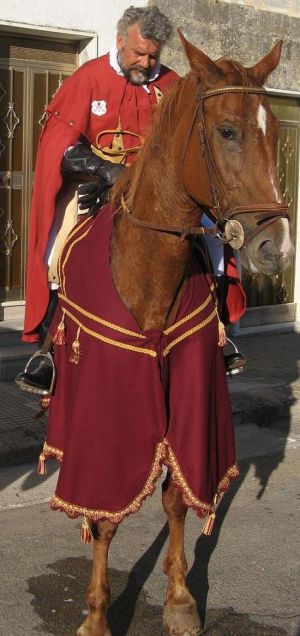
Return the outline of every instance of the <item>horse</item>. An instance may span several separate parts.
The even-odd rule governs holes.
[[[137,511],[144,497],[151,494],[163,463],[169,469],[163,488],[162,501],[169,523],[169,545],[164,567],[168,585],[163,615],[164,632],[170,636],[196,636],[202,629],[195,602],[186,584],[187,564],[184,552],[184,525],[188,507],[194,508],[200,516],[209,515],[205,533],[210,533],[221,493],[238,473],[234,461],[228,394],[222,351],[224,340],[216,306],[212,281],[201,273],[193,263],[196,242],[206,231],[240,251],[243,265],[249,272],[278,273],[290,265],[293,250],[287,210],[280,190],[276,168],[276,146],[280,128],[270,109],[263,84],[280,61],[281,41],[266,56],[249,69],[230,59],[213,61],[179,32],[191,70],[162,98],[145,142],[136,159],[114,186],[109,211],[100,211],[97,217],[80,222],[67,240],[60,264],[62,312],[58,320],[57,331],[62,337],[65,319],[70,321],[71,360],[79,379],[71,378],[64,347],[58,347],[58,379],[54,399],[66,414],[64,393],[67,379],[73,388],[69,404],[67,436],[72,434],[71,421],[81,407],[80,390],[84,395],[85,406],[80,422],[82,463],[72,476],[62,467],[67,492],[81,471],[83,481],[89,479],[92,463],[97,461],[97,452],[92,443],[85,453],[84,435],[88,435],[86,422],[93,418],[98,403],[89,404],[89,387],[98,383],[100,394],[108,371],[98,378],[89,373],[88,364],[97,364],[95,352],[79,350],[81,336],[94,338],[94,346],[100,341],[105,356],[105,347],[120,366],[120,386],[116,388],[110,406],[113,412],[119,399],[123,411],[133,412],[131,396],[122,390],[122,381],[129,383],[139,404],[145,403],[143,427],[148,416],[149,394],[158,393],[168,416],[176,418],[176,407],[187,413],[194,399],[198,417],[206,418],[215,408],[225,427],[220,439],[228,455],[224,477],[214,482],[212,458],[206,465],[209,496],[216,494],[213,502],[198,498],[191,490],[176,454],[192,452],[200,440],[188,438],[189,420],[181,431],[176,453],[166,440],[157,444],[151,470],[143,488],[121,511],[91,510],[58,493],[52,500],[52,508],[64,510],[71,517],[84,516],[83,537],[88,541],[89,531],[93,536],[93,570],[87,593],[88,615],[76,636],[112,636],[106,617],[109,600],[107,563],[109,547],[118,526],[126,514]],[[93,241],[100,225],[108,235],[107,256],[114,293],[113,303],[128,312],[130,330],[100,317],[74,299],[94,285],[91,298],[107,294],[108,283],[98,284],[99,271],[91,268],[89,242],[86,249],[88,263],[82,274],[83,283],[73,283],[75,262],[68,271],[68,263],[86,241]],[[143,449],[125,447],[128,428],[119,434],[119,448],[111,447],[101,430],[96,430],[111,468],[115,457],[121,467],[124,454],[134,453],[132,465],[141,462],[148,443],[145,438]],[[206,290],[194,310],[180,313],[182,305],[197,292],[197,283]],[[184,357],[181,346],[183,339],[186,346],[199,346],[195,355],[190,347],[188,361],[181,375],[176,374]],[[221,436],[215,423],[211,430],[204,428],[215,455],[221,452],[213,436]],[[43,455],[44,460],[49,454],[62,460],[62,450],[56,450],[50,436]],[[133,366],[126,368],[117,356],[125,350],[136,356]],[[199,221],[203,210],[209,211],[214,221],[214,227],[204,229]],[[116,493],[108,492],[107,499],[120,496],[131,478],[129,474],[123,477]],[[199,389],[195,388],[191,370],[200,368]],[[158,361],[154,381],[149,370],[153,358]],[[165,363],[170,352],[176,356],[174,369]],[[165,425],[158,407],[152,418]],[[100,479],[91,474],[95,488],[101,489]],[[79,251],[78,276],[85,264]],[[76,453],[73,441],[65,454]],[[84,494],[88,490],[87,481],[79,486]]]

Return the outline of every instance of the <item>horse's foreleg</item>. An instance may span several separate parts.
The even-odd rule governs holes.
[[[169,546],[167,556],[164,562],[164,571],[168,578],[168,586],[163,618],[164,624],[164,630],[167,635],[182,636],[195,636],[201,633],[201,624],[198,614],[195,600],[190,593],[186,585],[187,563],[184,551],[184,530],[187,508],[183,502],[181,493],[178,489],[169,484],[167,488],[163,491],[162,500],[164,509],[168,518],[169,528]]]
[[[116,531],[118,526],[108,521],[105,521],[97,523],[98,537],[93,540],[93,567],[91,580],[87,592],[87,602],[89,610],[89,615],[77,632],[77,636],[111,636],[106,617],[107,610],[110,600],[110,593],[108,579],[108,554],[110,543]]]

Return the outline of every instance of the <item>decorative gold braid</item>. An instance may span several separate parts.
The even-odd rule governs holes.
[[[172,348],[180,342],[194,333],[203,328],[213,320],[216,315],[216,309],[214,308],[212,312],[207,318],[197,325],[183,334],[179,336],[168,345],[167,346],[163,351],[163,356],[167,356]]]
[[[172,325],[168,329],[164,330],[164,334],[168,335],[170,333],[183,324],[198,314],[207,307],[207,306],[212,299],[211,293],[204,302],[192,312],[184,317],[180,320]]]
[[[115,330],[124,334],[136,337],[145,340],[146,336],[136,332],[127,329],[113,323],[107,321],[89,312],[78,305],[69,299],[63,294],[59,293],[58,295],[60,299],[67,303],[72,307],[85,316],[93,320],[98,323]]]
[[[148,476],[142,491],[132,500],[130,504],[120,511],[115,512],[104,510],[89,509],[67,502],[55,495],[50,499],[50,504],[53,509],[61,509],[70,517],[74,518],[82,515],[93,521],[96,521],[102,519],[107,519],[114,523],[120,523],[128,514],[136,512],[140,509],[142,503],[146,496],[153,494],[155,487],[154,482],[157,480],[161,473],[161,466],[167,451],[165,440],[157,445],[153,462]]]
[[[145,354],[157,358],[157,352],[153,350],[140,347],[123,343],[103,336],[92,330],[91,330],[80,322],[69,310],[65,309],[66,315],[72,320],[79,326],[80,326],[83,331],[92,336],[108,344],[127,350]]]
[[[64,261],[61,265],[60,263],[61,271],[61,276],[60,276],[62,291],[63,289],[64,294],[66,293],[65,284],[65,276],[64,269],[65,271],[65,266],[69,258],[71,252],[73,248],[76,244],[78,242],[87,236],[90,231],[92,227],[92,224],[82,235],[73,241],[69,247],[65,257]],[[86,219],[79,228],[76,228],[76,231],[79,231],[84,224],[91,219]],[[69,235],[67,240],[64,246],[64,248],[72,237]],[[73,237],[76,233],[74,230],[73,235]]]

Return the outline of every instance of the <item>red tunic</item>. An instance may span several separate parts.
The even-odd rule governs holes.
[[[64,82],[46,109],[48,118],[40,138],[37,159],[30,219],[30,230],[28,252],[25,322],[23,340],[30,342],[37,340],[36,328],[44,317],[49,297],[47,271],[44,261],[49,232],[53,221],[55,208],[55,199],[62,182],[60,167],[65,149],[76,142],[81,135],[95,145],[97,135],[101,130],[116,129],[120,115],[122,127],[133,132],[143,135],[151,119],[153,109],[157,102],[154,85],[162,92],[178,77],[175,73],[162,65],[159,77],[149,84],[149,93],[142,87],[134,86],[110,67],[108,54],[86,63]],[[105,102],[104,114],[94,114],[92,104],[100,101]],[[125,135],[124,144],[126,148],[137,145],[136,137]],[[108,146],[111,140],[109,135],[101,139],[101,144]]]
[[[152,493],[163,463],[170,468],[173,481],[182,491],[187,505],[195,509],[200,517],[213,511],[215,498],[238,473],[235,463],[234,436],[222,348],[218,346],[218,322],[213,291],[210,283],[201,271],[196,255],[193,261],[189,279],[173,325],[164,331],[153,329],[142,332],[121,300],[113,284],[109,263],[109,244],[114,212],[109,205],[96,218],[83,220],[68,237],[61,259],[61,289],[59,310],[55,320],[54,331],[64,313],[66,344],[55,347],[57,382],[55,393],[51,401],[47,439],[44,448],[44,457],[53,456],[62,462],[56,492],[51,502],[52,507],[64,510],[71,518],[83,515],[94,521],[106,518],[119,523],[127,514],[138,510],[145,496]],[[78,364],[73,364],[75,347]]]

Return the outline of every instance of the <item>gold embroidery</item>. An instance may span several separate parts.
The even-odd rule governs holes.
[[[172,348],[180,342],[189,336],[193,334],[199,330],[203,328],[213,320],[216,315],[216,309],[213,310],[213,311],[207,318],[197,325],[183,334],[179,336],[174,340],[164,349],[163,354],[165,356],[167,356]]]
[[[189,320],[194,317],[207,307],[207,306],[212,299],[212,295],[209,295],[203,303],[192,312],[184,317],[182,319],[175,323],[166,330],[163,332],[167,335],[183,324]]]
[[[80,322],[69,310],[65,309],[66,315],[72,320],[86,333],[108,344],[124,349],[131,351],[148,355],[152,357],[157,357],[157,353],[153,350],[131,345],[120,342],[101,335],[95,331],[91,330]]]
[[[166,453],[166,443],[163,441],[157,445],[154,459],[148,477],[142,490],[137,497],[134,498],[129,505],[122,510],[117,512],[102,510],[94,510],[75,505],[67,502],[55,495],[50,499],[50,504],[53,509],[60,509],[67,513],[68,516],[73,518],[82,515],[94,521],[102,519],[108,519],[114,523],[120,523],[128,514],[136,512],[140,509],[142,503],[146,496],[151,495],[154,491],[155,487],[153,483],[157,480],[161,473],[161,465]]]
[[[78,305],[69,299],[64,295],[59,293],[58,295],[60,299],[67,303],[72,307],[85,316],[93,320],[98,323],[120,332],[125,334],[139,338],[144,340],[147,336],[132,331],[107,321],[89,312]]]

